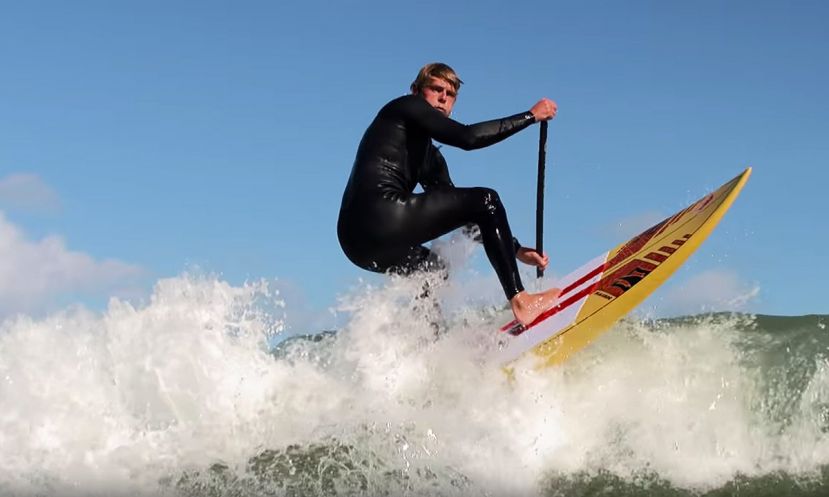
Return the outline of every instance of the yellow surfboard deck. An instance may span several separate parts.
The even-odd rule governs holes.
[[[558,304],[525,328],[514,320],[501,328],[503,337],[500,341],[500,361],[503,367],[519,359],[530,360],[532,367],[539,369],[559,364],[590,343],[638,305],[676,271],[711,233],[735,200],[751,174],[751,167],[716,190],[622,244],[588,262],[583,266],[556,283],[563,289]]]

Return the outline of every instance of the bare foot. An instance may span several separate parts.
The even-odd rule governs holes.
[[[540,314],[554,306],[557,303],[561,290],[557,288],[552,288],[543,292],[534,294],[530,294],[525,291],[516,294],[510,301],[511,307],[516,319],[523,325],[527,326],[533,322]]]

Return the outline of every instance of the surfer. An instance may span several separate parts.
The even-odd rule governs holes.
[[[431,63],[423,67],[410,87],[411,93],[394,99],[382,108],[363,135],[343,197],[337,227],[339,242],[345,254],[354,264],[368,271],[408,275],[415,271],[443,269],[445,265],[434,252],[422,245],[456,229],[472,224],[477,225],[488,258],[496,273],[517,320],[528,325],[541,313],[555,304],[560,291],[554,288],[538,294],[527,293],[521,283],[516,261],[543,268],[548,264],[548,256],[521,245],[512,235],[505,210],[495,190],[481,187],[469,188],[456,187],[450,179],[446,161],[432,140],[467,150],[479,149],[499,142],[537,122],[553,119],[558,109],[554,101],[542,97],[530,110],[507,117],[465,126],[450,117],[462,81],[451,67],[442,63]],[[423,187],[423,193],[413,193],[418,183]]]

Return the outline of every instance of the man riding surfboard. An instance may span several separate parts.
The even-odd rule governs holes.
[[[438,256],[423,244],[469,224],[477,225],[488,258],[496,273],[516,319],[526,325],[555,303],[561,290],[554,288],[534,295],[524,291],[515,260],[544,269],[548,263],[547,255],[521,245],[512,235],[505,210],[495,189],[479,187],[471,188],[456,187],[450,178],[446,161],[431,140],[468,150],[479,149],[499,142],[537,122],[553,119],[557,111],[556,103],[544,97],[528,111],[502,118],[466,126],[450,118],[462,81],[451,67],[442,63],[432,63],[423,67],[410,87],[411,93],[392,100],[382,108],[363,135],[343,197],[337,226],[339,242],[346,256],[357,266],[373,272],[409,274],[414,271],[442,269],[444,265]],[[413,193],[418,183],[423,187],[423,193]]]

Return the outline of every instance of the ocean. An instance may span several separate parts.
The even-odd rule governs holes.
[[[235,286],[215,277],[184,274],[157,282],[151,297],[140,303],[112,299],[103,311],[74,306],[42,317],[14,316],[0,323],[0,496],[376,496],[826,496],[829,489],[829,316],[773,316],[718,312],[656,320],[632,314],[562,366],[543,371],[519,370],[510,378],[491,360],[498,327],[508,317],[503,308],[464,297],[464,288],[432,291],[452,304],[439,307],[418,297],[419,279],[395,279],[356,287],[337,304],[343,323],[334,330],[299,330],[286,327],[292,311],[265,281]]]

